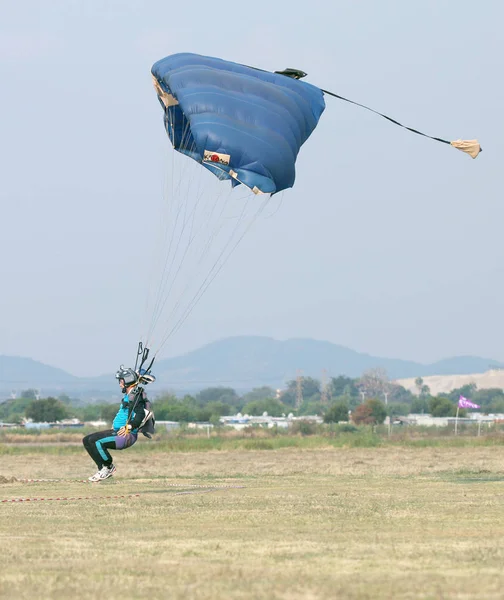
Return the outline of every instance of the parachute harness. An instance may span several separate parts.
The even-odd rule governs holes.
[[[144,370],[143,366],[148,360],[150,349],[144,346],[141,340],[138,344],[135,363],[134,372],[137,376],[137,380],[130,387],[132,392],[134,389],[134,402],[129,411],[126,426],[130,425],[130,421],[141,398],[143,398],[144,388],[138,384],[142,383],[146,385],[151,382],[155,381],[155,379],[150,372],[155,360],[155,355],[152,359],[148,367]],[[118,373],[119,375],[123,368],[122,365]],[[137,364],[141,356],[140,366]],[[131,372],[131,369],[126,370]]]

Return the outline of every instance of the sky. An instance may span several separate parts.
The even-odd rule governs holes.
[[[162,113],[151,82],[150,68],[156,60],[181,51],[218,57],[272,71],[292,67],[308,72],[306,81],[381,111],[407,125],[446,139],[479,139],[484,151],[475,161],[457,150],[405,131],[367,111],[329,97],[320,123],[297,157],[295,187],[273,197],[186,321],[159,353],[160,358],[181,354],[217,339],[237,335],[262,335],[281,339],[308,337],[329,341],[375,355],[429,362],[453,355],[470,354],[504,361],[502,301],[504,295],[503,232],[503,120],[504,6],[496,0],[474,3],[466,0],[346,1],[313,0],[308,10],[287,10],[284,2],[272,0],[221,5],[195,0],[185,7],[159,0],[65,0],[12,2],[0,3],[0,73],[1,89],[0,148],[1,263],[0,354],[30,357],[83,377],[105,373],[134,358],[149,290],[147,271],[153,262],[173,152],[163,127]]]

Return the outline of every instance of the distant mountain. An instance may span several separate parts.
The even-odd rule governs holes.
[[[9,356],[0,356],[0,384],[3,386],[8,384],[15,388],[21,385],[40,386],[50,383],[53,384],[56,382],[61,385],[69,384],[79,379],[61,369],[46,365],[42,363],[29,358]]]
[[[51,395],[56,396],[63,394],[73,394],[84,397],[96,395],[104,398],[104,392],[115,391],[117,387],[114,379],[110,377],[110,385],[106,385],[98,378],[79,378],[61,369],[41,363],[30,358],[0,355],[0,401],[12,392],[19,393],[24,390],[31,389],[39,390],[44,397]],[[111,394],[105,394],[107,398]]]
[[[185,385],[196,385],[203,387],[213,384],[230,385],[238,389],[261,385],[281,386],[288,380],[296,378],[296,369],[301,369],[304,375],[320,378],[324,368],[330,376],[345,375],[358,378],[368,368],[383,367],[391,379],[431,375],[464,374],[487,371],[491,366],[500,367],[504,365],[495,361],[478,357],[454,357],[427,365],[411,361],[376,357],[328,342],[309,339],[293,339],[281,341],[266,337],[240,336],[216,341],[184,355],[159,361],[155,368],[158,379],[175,388]]]
[[[496,361],[473,356],[460,356],[440,360],[434,363],[424,366],[425,371],[422,376],[439,375],[463,374],[482,373],[494,368],[499,369],[504,365]]]
[[[413,377],[435,375],[460,375],[485,372],[490,368],[503,368],[504,364],[493,360],[469,356],[454,357],[428,364],[397,359],[381,358],[358,352],[330,342],[307,339],[293,339],[281,341],[266,337],[240,336],[220,340],[183,355],[156,362],[153,369],[158,381],[154,389],[173,389],[178,391],[195,392],[202,388],[214,385],[227,385],[241,391],[262,385],[282,387],[287,380],[295,379],[297,368],[305,375],[320,378],[324,368],[329,376],[345,375],[358,378],[368,368],[383,367],[391,379],[401,379]],[[91,378],[78,378],[64,371],[27,358],[0,356],[0,390],[4,393],[14,389],[41,388],[44,394],[68,393],[83,396],[109,397],[118,390],[112,374]]]

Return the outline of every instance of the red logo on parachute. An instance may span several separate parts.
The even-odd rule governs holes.
[[[212,162],[219,162],[220,160],[219,156],[217,154],[213,154],[212,156],[211,154],[211,158],[210,156]]]

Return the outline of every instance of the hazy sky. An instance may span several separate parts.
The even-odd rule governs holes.
[[[151,83],[150,68],[157,59],[178,52],[195,52],[273,70],[294,67],[307,71],[309,82],[368,105],[427,133],[450,139],[478,137],[485,151],[474,161],[459,151],[407,132],[357,107],[329,98],[319,126],[298,155],[296,187],[273,199],[265,218],[256,223],[184,325],[166,347],[163,356],[176,355],[222,337],[244,334],[323,339],[382,356],[429,361],[456,354],[473,354],[504,360],[503,198],[504,8],[497,0],[313,1],[305,12],[271,0],[221,5],[200,0],[185,4],[154,0],[62,0],[13,2],[0,2],[0,58],[1,108],[0,129],[1,277],[0,354],[28,356],[82,376],[106,373],[134,356],[146,294],[142,269],[151,262],[171,147],[162,124],[162,113]]]

